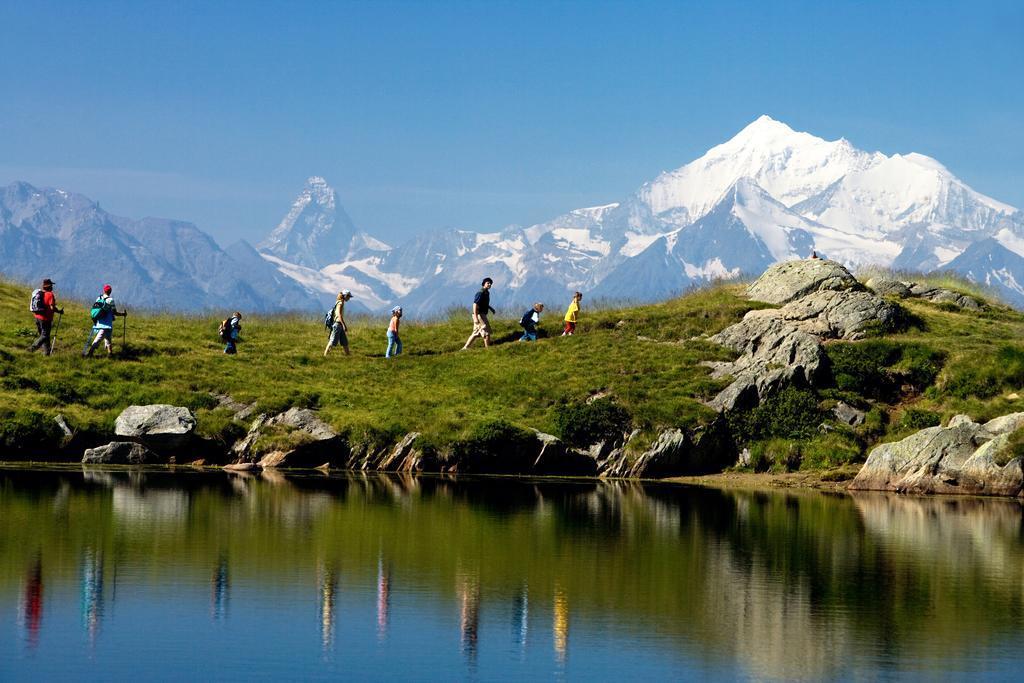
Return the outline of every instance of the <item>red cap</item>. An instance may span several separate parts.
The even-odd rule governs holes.
[[[112,288],[110,284],[105,284],[103,288],[103,292],[106,294],[110,294],[112,290]]]

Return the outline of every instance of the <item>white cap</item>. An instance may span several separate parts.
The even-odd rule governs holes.
[[[341,292],[341,295],[347,297],[351,297],[352,295],[351,291],[347,289],[343,289]]]

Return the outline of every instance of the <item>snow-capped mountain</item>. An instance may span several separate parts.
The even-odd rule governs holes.
[[[448,231],[423,235],[394,249],[344,261],[322,269],[320,278],[348,271],[349,281],[366,289],[367,302],[373,309],[397,302],[435,311],[466,300],[484,275],[496,279],[495,299],[522,303],[538,299],[560,301],[577,288],[610,299],[655,300],[709,280],[756,273],[775,261],[807,256],[814,250],[854,267],[877,265],[919,272],[949,267],[998,290],[1007,300],[1024,307],[1024,270],[1018,270],[1013,257],[1024,257],[1024,216],[1020,211],[972,190],[936,160],[916,153],[888,155],[858,150],[847,140],[826,141],[763,115],[724,143],[690,163],[657,177],[620,202],[572,211],[546,223],[494,233]],[[981,252],[993,267],[982,270]]]
[[[487,233],[464,230],[428,231],[392,249],[356,227],[323,177],[311,177],[280,223],[256,249],[243,242],[224,250],[192,224],[162,219],[131,220],[110,215],[83,196],[16,183],[0,190],[0,272],[30,282],[50,275],[68,292],[86,297],[113,272],[125,284],[119,289],[144,306],[193,309],[230,306],[250,310],[317,309],[345,288],[355,293],[352,310],[382,311],[399,302],[420,316],[467,304],[484,276],[495,279],[492,302],[505,314],[514,306],[540,300],[560,308],[577,288],[592,298],[650,302],[711,280],[758,273],[775,261],[808,256],[813,250],[854,267],[877,265],[912,271],[951,269],[995,290],[1009,302],[1024,309],[1024,213],[972,190],[936,160],[920,155],[860,151],[845,139],[827,141],[762,115],[726,142],[678,169],[663,173],[618,202],[574,210],[541,224]]]
[[[285,262],[314,269],[390,250],[387,245],[357,230],[343,207],[339,204],[335,190],[321,177],[313,176],[308,179],[304,188],[283,220],[258,247],[263,253],[274,256]]]

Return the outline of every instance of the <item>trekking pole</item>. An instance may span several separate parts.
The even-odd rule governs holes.
[[[50,353],[53,354],[56,348],[57,335],[62,317],[62,312],[58,312],[58,319],[53,332],[51,339],[50,346]]]
[[[82,353],[83,357],[87,354],[87,350],[89,349],[93,337],[92,336],[95,331],[95,327],[87,328],[87,332],[85,341],[83,346]]]
[[[126,337],[127,323],[128,311],[126,306],[124,313],[123,320],[123,328],[122,351],[122,355],[125,355],[127,347],[126,344]]]

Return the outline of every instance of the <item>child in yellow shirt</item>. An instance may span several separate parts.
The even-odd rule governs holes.
[[[565,324],[562,336],[570,336],[574,334],[580,309],[579,303],[582,298],[582,292],[576,291],[563,320]]]

